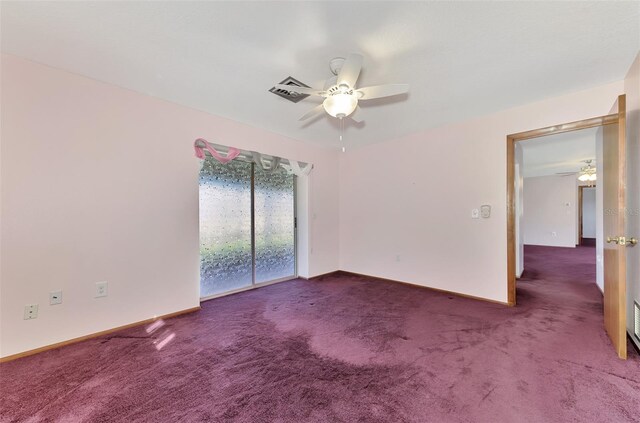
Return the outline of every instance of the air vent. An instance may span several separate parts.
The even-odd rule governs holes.
[[[634,301],[634,334],[637,340],[640,341],[640,304],[636,301]]]
[[[290,101],[296,103],[309,96],[306,94],[301,94],[285,90],[279,89],[272,87],[269,91]],[[278,84],[287,85],[301,87],[305,87],[310,88],[309,86],[301,82],[290,76],[285,79]]]

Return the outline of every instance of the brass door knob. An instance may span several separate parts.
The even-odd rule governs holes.
[[[636,245],[638,242],[637,238],[631,237],[627,238],[623,236],[621,237],[607,237],[606,242],[609,243],[614,243],[620,245],[626,246],[628,245],[632,246]]]

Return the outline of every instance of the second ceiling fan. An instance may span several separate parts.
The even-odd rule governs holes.
[[[346,60],[342,58],[335,58],[330,63],[330,67],[335,76],[329,79],[323,90],[319,90],[311,88],[280,84],[276,85],[275,88],[296,93],[324,97],[324,102],[301,117],[300,120],[305,120],[325,112],[331,116],[340,119],[347,118],[357,109],[359,101],[364,101],[392,96],[407,93],[409,89],[409,84],[390,84],[356,88],[356,83],[362,67],[363,55],[353,53],[349,55]]]

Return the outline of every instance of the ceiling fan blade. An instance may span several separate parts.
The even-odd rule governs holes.
[[[360,108],[361,107],[357,106],[354,112],[346,117],[348,119],[353,122],[357,124],[361,124],[363,121],[356,116],[359,115],[360,109]]]
[[[351,88],[354,88],[362,67],[363,60],[363,56],[358,54],[352,53],[347,58],[343,64],[341,69],[337,77],[337,85],[346,85]]]
[[[387,97],[407,93],[409,90],[409,84],[388,84],[386,85],[373,86],[365,87],[361,88],[356,91],[361,96],[359,100],[366,100]]]
[[[295,85],[276,84],[275,87],[276,89],[281,90],[298,93],[299,94],[313,95],[318,96],[325,97],[327,96],[326,91],[318,90],[311,88],[295,86]]]
[[[306,120],[312,117],[314,117],[325,112],[324,108],[322,104],[320,104],[308,112],[299,119],[301,121]]]
[[[337,85],[337,76],[333,76],[327,79],[324,85],[324,90],[327,90],[332,87],[336,85]]]

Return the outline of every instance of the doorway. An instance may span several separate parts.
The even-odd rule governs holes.
[[[507,135],[507,296],[509,305],[516,305],[516,165],[516,142],[589,128],[602,127],[603,139],[603,229],[606,240],[603,257],[604,281],[604,326],[619,357],[625,359],[627,354],[626,335],[626,254],[623,247],[632,246],[636,243],[636,239],[625,236],[625,167],[626,125],[626,95],[620,95],[614,103],[609,115]]]
[[[590,128],[597,128],[606,125],[618,124],[618,114],[611,114],[609,115],[563,124],[528,131],[509,135],[507,137],[507,290],[508,304],[512,306],[516,305],[516,235],[516,205],[517,195],[516,184],[521,185],[521,177],[516,180],[516,143],[522,141],[536,139],[542,139],[542,137]],[[518,244],[522,245],[521,239]]]
[[[596,185],[586,186],[582,185],[578,187],[578,220],[579,224],[578,241],[578,245],[582,246],[595,247],[596,243],[597,218],[596,205]]]
[[[224,165],[208,156],[203,164],[199,178],[200,264],[201,271],[200,292],[201,301],[295,278],[297,274],[296,261],[296,216],[295,197],[296,177],[278,166],[271,170],[265,170],[258,166],[249,158],[240,157]]]
[[[607,125],[613,125],[618,123],[618,114],[611,114],[609,115],[573,122],[507,135],[507,298],[508,304],[512,306],[516,305],[516,193],[516,182],[521,183],[517,181],[515,176],[516,162],[516,142],[544,137],[548,135],[560,134],[566,132],[576,131],[581,129],[601,127]]]
[[[594,190],[589,190],[588,186],[595,186],[595,181],[585,180],[590,177],[597,178],[596,168],[602,165],[596,160],[598,144],[602,142],[602,137],[597,128],[589,128],[520,141],[516,145],[516,165],[521,164],[522,181],[519,185],[515,196],[522,196],[521,211],[517,218],[520,222],[520,237],[523,245],[574,248],[578,245],[583,245],[581,231],[582,227],[587,231],[586,235],[595,243],[596,203]],[[586,195],[581,195],[586,187]]]

